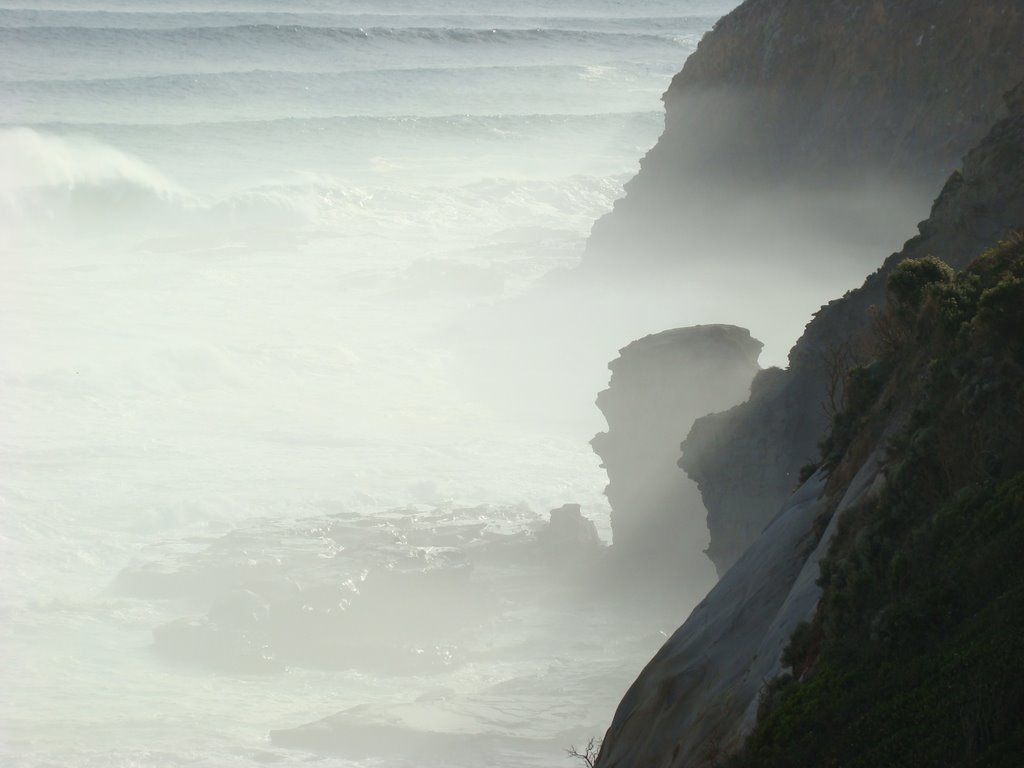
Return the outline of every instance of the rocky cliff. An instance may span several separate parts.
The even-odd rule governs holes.
[[[683,466],[700,487],[709,512],[710,552],[720,570],[728,567],[774,516],[798,480],[801,467],[816,458],[829,416],[830,384],[837,366],[849,366],[869,353],[864,339],[872,324],[871,307],[884,304],[886,277],[903,260],[932,254],[961,270],[982,250],[1024,224],[1024,88],[1023,83],[1006,95],[1008,113],[964,159],[963,168],[948,179],[927,220],[920,224],[920,234],[893,255],[857,289],[821,308],[790,353],[790,369],[764,371],[756,380],[748,401],[732,410],[698,419],[684,444]]]
[[[612,509],[613,555],[632,570],[668,571],[691,586],[710,586],[714,578],[701,551],[708,542],[704,508],[695,484],[677,467],[680,441],[700,414],[743,400],[758,369],[757,361],[762,345],[745,330],[734,326],[711,325],[665,331],[637,340],[620,350],[620,356],[608,365],[612,373],[609,387],[598,395],[597,403],[610,428],[594,437],[592,445],[608,474],[607,496]]]
[[[771,210],[756,226],[784,235],[788,224],[822,226],[841,236],[861,240],[887,224],[885,206],[877,207],[883,188],[930,196],[1004,111],[1001,95],[1024,76],[1020,42],[1024,37],[1024,8],[1018,0],[841,0],[747,0],[708,33],[665,93],[666,129],[613,211],[595,226],[585,264],[634,265],[639,259],[699,264],[701,253],[687,246],[712,212],[716,225],[724,209],[735,220],[751,198],[759,211]],[[852,193],[826,204],[835,189]]]
[[[620,705],[600,753],[597,766],[732,766],[750,768],[802,765],[1018,765],[1024,727],[1013,715],[1024,703],[1024,679],[1005,672],[1024,663],[1023,571],[1018,560],[1024,536],[1024,344],[1024,242],[1018,236],[986,252],[958,275],[935,259],[908,260],[893,272],[896,298],[885,310],[886,325],[879,327],[880,354],[870,365],[852,370],[844,407],[833,420],[828,461],[785,503],[781,511],[643,671]]]
[[[739,517],[722,556],[734,556],[751,530],[766,526],[641,674],[621,702],[603,745],[597,766],[710,766],[743,751],[746,737],[758,725],[741,765],[896,764],[975,764],[985,756],[1009,766],[1024,735],[1001,711],[1021,699],[1022,691],[999,672],[1001,658],[1020,659],[1018,611],[999,623],[997,605],[1019,605],[1018,559],[999,549],[999,540],[1018,541],[1020,499],[1013,478],[1023,467],[1021,406],[1024,254],[1017,239],[977,260],[979,253],[1024,226],[1024,89],[1017,87],[1007,98],[1008,111],[950,178],[917,236],[858,289],[821,309],[792,353],[790,370],[760,373],[749,402],[723,415],[699,421],[684,446],[684,464],[696,476],[714,515],[728,504]],[[969,271],[955,279],[935,267],[935,289],[914,292],[913,307],[882,308],[872,322],[868,306],[884,307],[893,272],[931,253]],[[827,352],[843,348],[853,355],[831,414],[820,406],[829,399]],[[954,713],[962,738],[947,729],[949,692],[935,675],[951,675],[978,708]],[[965,529],[980,552],[999,553],[999,579],[985,578],[983,564],[942,527]],[[791,496],[799,465],[815,455],[830,423],[823,465]],[[859,736],[850,722],[867,706],[873,726]],[[883,679],[907,668],[902,690]],[[786,697],[779,693],[787,679],[803,680]],[[932,589],[938,573],[951,600]],[[933,620],[950,625],[937,634],[926,629]],[[915,648],[927,656],[916,667]],[[864,763],[857,750],[876,757]]]

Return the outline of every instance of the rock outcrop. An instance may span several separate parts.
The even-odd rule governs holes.
[[[638,259],[698,262],[683,251],[707,212],[742,210],[744,197],[757,200],[756,210],[773,210],[759,226],[771,228],[779,219],[827,228],[850,237],[866,237],[853,229],[854,205],[840,201],[833,222],[810,221],[806,211],[828,197],[831,190],[850,190],[866,183],[874,186],[867,198],[879,196],[879,185],[894,185],[930,196],[996,121],[1005,115],[1001,95],[1024,76],[1020,42],[1024,37],[1024,7],[1016,0],[945,0],[842,0],[747,0],[708,32],[664,96],[667,125],[614,211],[596,224],[588,249],[589,262],[634,267]],[[793,208],[783,201],[802,189],[805,193]],[[876,227],[885,211],[873,210],[868,214]]]
[[[871,307],[884,304],[886,276],[903,260],[933,254],[959,270],[993,242],[1024,226],[1024,82],[1006,96],[1009,114],[965,157],[962,169],[951,176],[934,204],[930,218],[920,224],[920,234],[893,255],[857,289],[828,304],[817,313],[790,354],[789,370],[764,370],[755,381],[748,401],[732,410],[698,419],[684,444],[682,465],[700,487],[708,512],[711,535],[710,552],[720,570],[729,566],[771,520],[796,484],[802,466],[815,459],[827,425],[830,367],[837,364],[836,355],[864,356],[865,338],[871,327]]]
[[[695,486],[677,466],[681,439],[687,434],[695,418],[726,403],[735,403],[746,397],[762,345],[743,328],[715,325],[670,330],[643,338],[621,349],[619,357],[608,365],[612,373],[609,388],[598,394],[597,403],[609,425],[608,431],[598,434],[591,442],[610,478],[606,491],[612,510],[613,554],[632,569],[670,570],[689,584],[707,586],[714,579],[701,552],[707,541],[705,513]]]
[[[552,562],[570,564],[577,560],[592,558],[598,555],[603,547],[595,523],[584,517],[579,504],[569,503],[550,511],[550,520],[547,526],[537,532],[537,541],[545,557]]]
[[[707,514],[710,542],[706,553],[722,576],[756,539],[797,485],[799,471],[817,452],[816,444],[824,427],[824,417],[820,410],[807,413],[805,418],[793,419],[791,413],[804,413],[804,403],[799,400],[801,393],[788,387],[789,373],[776,367],[759,372],[751,387],[749,400],[731,410],[698,418],[682,446],[683,454],[678,464],[698,486]],[[741,415],[756,412],[759,418],[743,419]]]
[[[504,556],[512,548],[521,560],[536,560],[533,540],[484,530],[479,511],[444,505],[433,509],[397,509],[371,519],[345,512],[284,522],[263,519],[213,539],[197,550],[185,543],[155,550],[120,573],[113,588],[119,593],[137,598],[170,601],[189,613],[154,629],[154,649],[169,661],[228,674],[280,672],[291,667],[431,671],[456,663],[453,638],[466,638],[479,618],[491,611],[471,577],[477,562]],[[514,514],[514,509],[493,508],[496,514]]]

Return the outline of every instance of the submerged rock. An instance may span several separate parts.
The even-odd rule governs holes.
[[[471,580],[475,559],[485,560],[488,546],[515,539],[525,551],[526,538],[488,533],[479,521],[479,510],[458,510],[442,507],[431,510],[397,510],[372,517],[342,514],[292,521],[263,521],[216,538],[197,548],[183,544],[155,549],[148,561],[134,564],[119,575],[114,588],[127,595],[169,600],[192,614],[155,628],[154,647],[166,659],[228,674],[280,671],[288,666],[367,669],[382,673],[429,672],[448,667],[459,659],[452,641],[490,610],[479,585]],[[523,516],[523,526],[536,516],[510,511]]]
[[[137,598],[155,598],[182,616],[153,629],[155,651],[170,661],[225,674],[267,673],[294,667],[361,670],[380,675],[440,673],[468,660],[467,651],[508,606],[548,601],[558,604],[579,599],[580,592],[592,586],[588,573],[604,549],[593,523],[582,516],[578,505],[569,504],[551,512],[551,522],[541,529],[539,516],[523,506],[404,508],[368,515],[342,513],[296,520],[263,520],[204,542],[189,541],[160,545],[119,574],[114,589]],[[551,565],[573,567],[572,578],[551,579]]]
[[[182,618],[154,629],[154,647],[161,655],[170,660],[202,668],[230,674],[263,674],[281,672],[285,667],[274,655],[265,638],[261,637],[259,627],[247,632],[235,627],[221,625],[210,619],[194,619]]]

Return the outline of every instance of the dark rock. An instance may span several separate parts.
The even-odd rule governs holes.
[[[584,517],[579,504],[566,504],[559,508],[550,511],[550,523],[537,533],[538,544],[547,559],[554,561],[572,561],[584,557],[593,557],[603,548],[594,522]]]
[[[814,581],[819,553],[808,552],[806,533],[826,505],[820,497],[825,477],[818,475],[798,493],[765,532],[721,580],[649,662],[623,698],[602,744],[598,766],[622,768],[653,765],[679,767],[714,765],[713,759],[736,749],[745,732],[747,712],[756,708],[760,690],[777,668],[777,659],[793,627],[811,611],[818,595]]]

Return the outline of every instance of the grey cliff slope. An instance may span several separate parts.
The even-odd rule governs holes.
[[[884,433],[848,484],[837,493],[826,494],[826,476],[819,471],[788,500],[783,509],[648,664],[622,700],[604,740],[597,764],[599,768],[644,766],[654,768],[711,768],[723,757],[737,751],[756,722],[757,709],[764,684],[782,671],[780,657],[796,625],[812,616],[822,592],[817,584],[818,564],[827,551],[843,513],[877,494],[884,482],[880,465],[886,437]]]
[[[648,664],[622,700],[604,740],[597,764],[605,768],[615,767],[688,765],[693,761],[713,757],[722,746],[725,727],[739,720],[751,698],[756,698],[761,682],[752,675],[751,661],[766,632],[783,605],[804,564],[800,543],[824,506],[819,499],[824,479],[818,478],[803,489],[787,510],[745,555],[740,565],[725,576]]]

